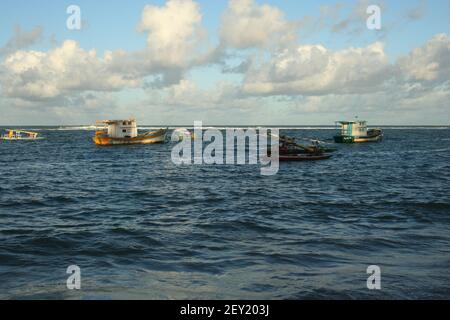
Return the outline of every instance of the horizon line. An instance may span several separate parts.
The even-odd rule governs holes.
[[[293,124],[291,125],[265,124],[208,124],[203,123],[202,126],[217,127],[277,127],[281,128],[286,127],[325,127],[336,126],[333,124]],[[31,127],[29,126],[42,127],[70,127],[95,126],[95,124],[10,124],[6,125],[4,124],[0,124],[1,128],[21,126]],[[406,126],[413,127],[450,127],[450,124],[381,124],[375,124],[373,125],[369,125],[369,127],[402,127]],[[146,126],[147,127],[193,127],[193,124],[139,124],[138,127]]]

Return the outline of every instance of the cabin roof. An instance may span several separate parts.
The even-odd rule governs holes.
[[[102,124],[117,124],[125,122],[136,122],[136,120],[134,119],[125,119],[121,120],[105,120],[97,121],[97,123]]]
[[[345,124],[350,124],[360,123],[364,123],[368,122],[363,120],[359,120],[357,121],[336,121],[336,123]]]
[[[18,133],[22,133],[34,135],[35,135],[39,134],[35,132],[20,130],[12,129],[5,129],[5,131],[9,132]]]

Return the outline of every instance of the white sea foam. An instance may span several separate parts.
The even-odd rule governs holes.
[[[86,130],[91,131],[89,130],[94,130],[98,127],[94,126],[63,126],[65,127],[60,127],[44,128],[34,129],[32,130],[51,131],[79,131]]]

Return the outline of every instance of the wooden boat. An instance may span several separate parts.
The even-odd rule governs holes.
[[[303,146],[296,143],[295,138],[285,137],[287,136],[281,136],[279,140],[280,141],[279,152],[279,161],[304,161],[325,160],[331,158],[332,155],[323,151],[323,147],[319,145],[319,144],[316,140],[313,145],[309,146]],[[268,156],[270,156],[270,152],[268,152]]]
[[[306,147],[302,146],[296,147],[292,147],[280,146],[279,150],[280,154],[290,155],[305,154],[310,154],[318,151],[322,153],[332,153],[337,151],[337,149],[324,147],[320,145],[316,145],[318,146],[310,146]]]
[[[307,154],[330,153],[337,151],[338,149],[325,147],[321,145],[319,140],[311,140],[312,145],[308,146],[302,145],[297,143],[295,138],[285,137],[287,136],[281,136],[279,140],[280,141],[279,154],[282,155],[290,155]]]
[[[0,136],[0,140],[37,140],[38,138],[38,133],[34,132],[19,130],[10,129],[6,129],[7,134]]]
[[[165,143],[168,129],[162,129],[154,131],[149,131],[142,134],[138,134],[137,124],[135,119],[131,119],[127,120],[112,120],[98,121],[96,126],[107,126],[104,128],[97,130],[93,138],[94,144],[102,146],[118,145],[141,144],[146,144]]]
[[[383,131],[377,128],[375,129],[367,129],[367,121],[355,121],[339,121],[335,123],[340,126],[340,133],[333,138],[336,143],[354,143],[375,142],[380,142],[383,138]]]

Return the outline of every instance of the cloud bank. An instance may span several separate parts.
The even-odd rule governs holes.
[[[43,29],[38,27],[28,32],[16,27],[13,38],[0,49],[0,109],[9,110],[5,105],[13,105],[23,109],[22,115],[50,108],[64,116],[70,114],[77,119],[75,105],[82,114],[78,119],[85,119],[93,109],[98,114],[116,116],[117,106],[113,107],[114,95],[126,92],[136,92],[136,100],[126,104],[132,109],[128,114],[161,112],[159,122],[182,113],[180,121],[214,115],[209,121],[221,120],[231,123],[244,119],[248,121],[261,123],[265,117],[281,122],[292,114],[305,113],[337,113],[382,112],[386,114],[396,110],[414,110],[419,113],[427,105],[437,114],[449,111],[450,85],[450,36],[445,33],[438,33],[422,45],[393,61],[386,53],[386,43],[377,40],[365,46],[330,49],[323,43],[303,43],[299,33],[303,25],[301,20],[289,22],[282,10],[272,5],[260,4],[253,0],[230,0],[221,18],[215,47],[211,45],[211,37],[203,25],[203,15],[200,5],[192,0],[169,0],[162,6],[148,5],[143,8],[140,21],[136,22],[138,32],[146,35],[146,42],[140,51],[119,50],[106,51],[100,56],[95,49],[83,49],[75,40],[65,40],[58,46],[45,51],[27,49],[42,38]],[[224,79],[210,85],[208,89],[203,88],[191,78],[191,72],[199,68],[221,69]],[[355,20],[362,19],[364,1],[360,1],[351,11],[348,17],[329,26],[332,32],[352,32]],[[407,14],[410,20],[420,19],[425,9],[422,3]],[[226,74],[234,74],[234,80],[227,80]],[[330,14],[326,7],[321,14]],[[122,107],[120,115],[127,116]]]

